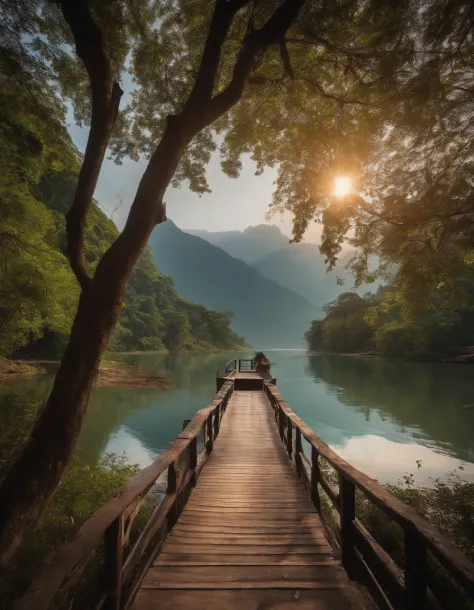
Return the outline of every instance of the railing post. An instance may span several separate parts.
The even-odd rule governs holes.
[[[340,518],[341,540],[341,547],[342,563],[348,574],[351,579],[355,579],[357,568],[357,556],[355,551],[353,531],[353,524],[355,517],[355,484],[347,479],[340,473],[339,478]]]
[[[178,518],[178,506],[177,483],[177,461],[175,460],[169,465],[168,469],[168,473],[167,494],[176,493],[176,497],[174,502],[168,514],[168,531],[171,531],[175,524]]]
[[[189,446],[189,470],[193,471],[190,482],[191,486],[194,487],[196,486],[197,478],[196,472],[197,470],[197,437],[194,437],[191,442]]]
[[[122,575],[123,539],[124,533],[124,520],[123,515],[119,515],[106,530],[104,536],[105,547],[104,548],[104,570],[103,574],[104,586],[104,591],[109,594],[102,607],[105,610],[119,610],[121,603]]]
[[[278,405],[278,416],[279,432],[282,442],[284,439],[284,426],[285,428],[284,414],[282,409],[280,405]]]
[[[410,533],[406,531],[404,532],[405,540],[404,546],[405,550],[405,606],[406,610],[423,610],[426,604],[427,582],[428,569],[427,558],[427,550],[425,544]]]
[[[275,420],[278,424],[278,412],[276,399],[273,396],[271,399],[271,404]]]
[[[217,438],[219,432],[220,418],[220,411],[221,405],[219,404],[216,408],[214,412],[214,430],[213,435],[214,433],[214,439]]]
[[[292,443],[292,435],[293,437],[292,430],[292,422],[290,418],[286,416],[287,424],[287,452],[291,460],[293,448]]]
[[[302,440],[301,430],[297,426],[296,428],[295,451],[295,461],[298,474],[301,476],[301,453],[303,453]]]
[[[311,473],[311,499],[316,509],[319,513],[321,509],[321,505],[318,487],[318,483],[320,482],[321,476],[319,465],[319,453],[316,448],[312,446]],[[300,440],[301,443],[301,437]]]
[[[212,412],[208,417],[206,421],[207,438],[206,447],[207,454],[211,454],[213,447],[213,435],[212,416]]]

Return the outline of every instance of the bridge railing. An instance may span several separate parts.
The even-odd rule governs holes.
[[[239,359],[238,364],[238,370],[241,372],[255,372],[256,370],[255,365],[256,363],[254,359]]]
[[[213,443],[219,432],[220,423],[233,389],[233,382],[227,381],[213,399],[210,406],[197,412],[193,418],[170,446],[149,466],[140,471],[119,490],[116,495],[83,524],[74,538],[61,549],[30,586],[26,594],[14,604],[14,610],[45,610],[50,607],[57,595],[66,596],[73,588],[89,560],[98,552],[104,554],[98,576],[97,600],[88,600],[87,607],[108,610],[125,609],[131,604],[148,569],[156,557],[167,533],[173,526],[186,502],[192,487],[194,487],[207,455],[212,451]],[[167,471],[166,490],[134,544],[129,544],[132,524],[147,496],[159,479]],[[198,456],[198,440],[204,427],[205,447]]]
[[[305,483],[317,510],[321,513],[320,489],[324,491],[337,515],[337,536],[342,562],[350,577],[354,579],[361,578],[372,585],[371,589],[380,607],[410,610],[457,608],[454,595],[459,595],[453,582],[462,587],[470,599],[474,598],[474,566],[460,550],[455,547],[449,539],[416,512],[391,494],[375,481],[349,464],[338,455],[313,432],[305,422],[290,409],[275,384],[266,384],[266,391],[272,405],[282,441]],[[404,541],[404,569],[403,571],[356,517],[356,489],[369,501],[403,529]],[[441,583],[430,567],[429,554],[433,555],[451,577],[450,583]],[[324,459],[338,474],[338,488],[334,488],[324,475],[319,458]],[[311,446],[311,460],[305,456],[303,445],[304,438]]]

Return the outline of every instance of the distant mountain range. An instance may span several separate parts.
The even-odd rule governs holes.
[[[361,287],[356,290],[353,288],[354,280],[351,274],[344,266],[350,258],[350,253],[343,254],[337,268],[327,273],[327,267],[317,245],[308,243],[291,244],[289,238],[283,234],[276,225],[258,225],[249,227],[242,231],[212,232],[197,230],[188,232],[201,237],[210,243],[219,247],[232,256],[248,263],[265,276],[281,286],[289,289],[306,299],[314,306],[314,318],[323,314],[322,307],[327,303],[335,299],[342,292],[354,290],[360,294],[374,289],[374,285]],[[343,281],[338,285],[338,279]]]
[[[232,256],[250,264],[283,248],[289,246],[289,238],[283,235],[276,225],[263,225],[251,226],[242,231],[212,232],[204,230],[184,230],[189,234],[197,236],[205,240],[209,243],[222,249]]]
[[[233,312],[232,328],[256,349],[287,348],[304,347],[303,335],[316,313],[314,306],[303,297],[273,281],[245,262],[232,256],[222,248],[217,247],[200,237],[182,231],[169,219],[154,230],[149,243],[155,262],[161,272],[171,276],[177,289],[185,298],[214,309]],[[276,242],[287,244],[287,240],[276,227],[270,227],[270,231],[254,227],[258,233],[264,233],[270,239],[248,239],[254,231],[244,231],[242,240],[236,231],[230,233],[235,239],[235,254],[244,250],[248,256],[251,249],[255,256],[269,256]]]

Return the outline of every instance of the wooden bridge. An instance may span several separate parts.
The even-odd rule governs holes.
[[[259,376],[251,361],[234,361],[218,383],[219,390],[210,406],[198,412],[167,450],[156,461],[133,477],[116,495],[83,525],[74,539],[63,548],[15,605],[16,610],[44,610],[51,608],[162,610],[284,610],[395,609],[416,610],[457,609],[454,599],[474,599],[474,566],[439,531],[375,482],[339,457],[288,407],[270,375]],[[399,567],[357,519],[359,502],[371,502],[401,529],[404,548],[404,566]]]

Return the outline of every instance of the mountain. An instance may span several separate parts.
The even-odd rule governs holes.
[[[208,242],[221,248],[231,255],[251,265],[267,278],[301,296],[314,306],[314,315],[323,315],[323,305],[333,300],[340,294],[349,290],[362,294],[377,287],[379,284],[365,285],[357,289],[353,288],[354,279],[351,273],[344,267],[351,256],[350,252],[342,256],[337,268],[330,272],[326,271],[327,267],[317,245],[308,243],[290,244],[288,239],[276,225],[264,225],[251,226],[243,231],[213,232],[202,230],[189,231],[192,235],[197,235]]]
[[[329,272],[317,245],[302,243],[298,244],[290,244],[285,248],[277,251],[254,262],[252,266],[268,278],[302,296],[315,306],[318,314],[322,313],[322,306],[338,297],[338,295],[349,290],[362,294],[375,288],[365,285],[357,289],[353,288],[354,279],[350,272],[344,268],[345,260],[341,261],[340,266]]]
[[[19,255],[13,247],[9,258],[11,273],[0,272],[0,279],[7,278],[10,298],[18,313],[5,328],[0,340],[0,355],[43,358],[56,358],[60,356],[67,340],[79,294],[77,283],[64,255],[66,241],[65,228],[65,216],[72,200],[77,179],[74,172],[50,172],[44,175],[35,191],[38,195],[37,210],[44,225],[52,229],[39,236],[37,249]],[[116,351],[166,350],[170,351],[193,350],[218,351],[245,348],[246,343],[230,329],[228,316],[222,312],[211,311],[200,305],[186,301],[176,290],[170,278],[158,272],[149,249],[145,248],[129,281],[120,317],[109,342],[109,349]],[[88,270],[93,273],[98,260],[118,235],[118,229],[94,201],[88,215],[85,236],[85,257]],[[50,295],[45,303],[41,298],[42,294]],[[24,289],[25,283],[30,289],[29,295]],[[28,316],[21,314],[26,309]]]
[[[258,349],[285,348],[292,348],[304,346],[303,334],[316,314],[311,304],[302,297],[266,278],[255,269],[201,238],[182,231],[169,220],[156,227],[148,243],[156,263],[161,272],[171,276],[178,291],[186,298],[213,309],[233,312],[234,316],[231,325],[234,331],[244,336],[249,343]]]
[[[209,243],[222,249],[230,255],[247,263],[251,263],[271,254],[276,251],[289,245],[289,238],[283,235],[278,227],[274,225],[261,224],[256,226],[249,226],[244,231],[211,232],[204,230],[184,230],[189,234],[200,237]]]

